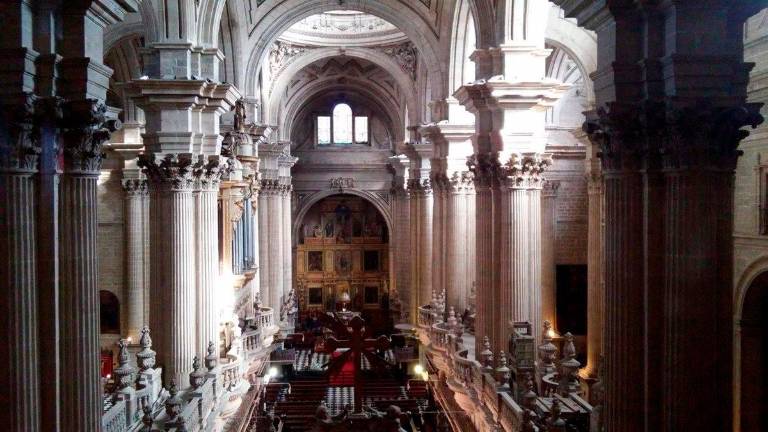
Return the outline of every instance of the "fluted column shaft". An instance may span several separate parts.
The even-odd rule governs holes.
[[[145,244],[145,232],[147,221],[145,217],[145,208],[147,197],[147,187],[146,180],[140,179],[130,179],[122,181],[125,192],[125,234],[126,256],[126,294],[124,304],[124,335],[138,342],[141,328],[148,324],[145,315]]]
[[[286,296],[293,287],[292,273],[292,251],[293,247],[292,242],[292,187],[287,185],[281,194],[282,218],[281,222],[282,242],[283,282],[282,280],[283,291],[282,295]]]
[[[218,281],[219,273],[218,212],[218,179],[207,179],[197,194],[195,202],[196,210],[195,234],[197,238],[197,247],[199,258],[197,271],[198,279],[197,312],[197,353],[201,354],[205,353],[208,343],[212,341],[217,344],[219,340],[219,315],[221,303],[218,299],[216,293],[216,285]]]
[[[40,400],[39,371],[37,301],[38,292],[37,277],[37,243],[36,239],[37,219],[37,190],[34,176],[37,170],[37,155],[31,155],[31,159],[12,161],[0,160],[0,215],[0,254],[5,262],[0,267],[0,283],[4,287],[2,291],[2,313],[4,317],[0,326],[6,345],[2,355],[0,383],[6,396],[5,413],[2,417],[5,429],[13,432],[40,431],[40,422],[38,417]]]
[[[405,252],[410,249],[410,232],[411,228],[410,217],[410,203],[407,191],[401,188],[393,190],[393,213],[395,218],[394,231],[395,238],[394,239],[395,244],[394,249],[397,252],[393,255],[395,262],[395,285],[402,303],[401,307],[407,311],[408,318],[412,321],[416,318],[416,308],[418,303],[415,299],[411,286],[411,260],[409,254]]]
[[[446,181],[438,175],[433,175],[432,182],[432,260],[431,258],[432,281],[431,285],[435,291],[440,292],[447,289],[445,275],[446,243],[445,243],[447,224],[445,219],[447,215],[446,209],[447,197]],[[449,302],[447,307],[454,305]]]
[[[483,340],[485,336],[493,340],[497,312],[494,288],[499,275],[496,270],[498,261],[498,249],[494,243],[494,239],[497,238],[494,234],[498,217],[494,210],[495,195],[493,189],[493,178],[489,176],[477,176],[475,185],[476,195],[476,213],[477,217],[476,224],[476,309],[475,335],[476,345],[476,354],[483,351]]]
[[[722,411],[728,405],[720,396],[731,392],[731,346],[732,328],[732,291],[724,288],[732,285],[733,247],[733,168],[676,166],[665,171],[665,218],[664,243],[667,249],[664,255],[664,323],[663,327],[664,349],[664,400],[662,406],[664,431],[697,430],[727,430],[731,427],[730,420]],[[708,331],[702,330],[701,323],[713,323]],[[698,390],[695,398],[689,396],[692,388]],[[712,375],[718,368],[729,372]],[[709,408],[700,412],[700,406]],[[699,151],[710,151],[708,147]]]
[[[410,208],[412,225],[411,238],[412,287],[417,290],[418,306],[429,304],[432,298],[432,208],[433,200],[431,187],[427,179],[426,183],[415,181],[410,182],[409,189],[411,200]]]
[[[555,247],[556,227],[556,196],[559,185],[559,181],[547,181],[544,185],[541,196],[541,253],[542,257],[541,264],[541,318],[552,323],[553,328],[557,329],[556,315]],[[537,331],[534,331],[534,335],[540,335],[542,326],[534,327]]]
[[[154,161],[154,155],[150,154],[141,161],[149,177],[149,186],[152,199],[150,212],[152,236],[151,253],[151,263],[153,275],[152,285],[150,290],[151,300],[150,320],[158,364],[162,366],[166,383],[173,379],[181,389],[189,385],[188,373],[197,349],[198,328],[197,283],[194,272],[196,259],[195,246],[195,199],[193,195],[194,183],[192,175],[191,158],[190,154],[168,155],[157,165]]]
[[[595,377],[598,371],[599,359],[603,352],[604,306],[604,293],[602,263],[603,257],[603,197],[602,178],[589,178],[588,191],[588,307],[587,321],[587,364],[585,370],[586,375]]]
[[[644,316],[643,303],[643,281],[644,273],[643,250],[638,246],[643,244],[643,181],[639,172],[610,171],[606,169],[605,176],[605,302],[605,315],[604,344],[606,356],[606,413],[605,426],[607,430],[638,432],[643,430],[643,392],[626,390],[644,382],[644,366],[642,345]]]
[[[472,179],[467,180],[463,180],[459,178],[450,180],[446,194],[445,219],[445,283],[448,306],[453,306],[458,316],[467,308],[467,299],[471,286],[472,279],[469,274],[470,270],[470,251],[466,243],[473,243],[467,240],[473,238],[469,231],[468,196],[467,189]]]
[[[273,216],[269,211],[270,198],[271,192],[262,186],[262,190],[258,197],[258,248],[259,252],[258,257],[259,275],[261,299],[264,305],[271,307],[273,303],[271,295],[271,288],[269,282],[271,268],[270,263],[269,238],[269,230],[270,220]]]

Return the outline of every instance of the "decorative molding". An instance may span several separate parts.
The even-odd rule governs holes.
[[[405,72],[414,80],[416,80],[418,63],[418,51],[415,45],[410,40],[401,44],[393,46],[377,47],[377,50],[391,57],[401,68]]]
[[[350,189],[355,188],[354,179],[352,178],[337,177],[339,178],[333,178],[329,180],[329,185],[330,189],[338,189],[340,193],[345,189]]]

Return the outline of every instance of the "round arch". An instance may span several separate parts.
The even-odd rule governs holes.
[[[350,80],[347,84],[342,87],[327,84],[335,81],[332,77],[325,80],[313,83],[299,94],[293,97],[291,102],[286,106],[286,112],[283,118],[283,122],[280,126],[280,136],[284,139],[290,139],[294,121],[299,118],[305,105],[312,102],[319,95],[327,91],[346,90],[353,89],[370,101],[378,106],[382,113],[384,113],[392,124],[392,128],[393,140],[398,141],[404,139],[403,135],[398,133],[402,128],[398,127],[400,121],[402,120],[393,103],[385,97],[372,89],[355,80]]]
[[[733,368],[733,402],[734,430],[741,430],[742,378],[742,362],[740,361],[742,357],[742,320],[744,312],[744,306],[747,300],[750,289],[758,278],[768,273],[768,255],[762,255],[749,264],[741,274],[735,286],[734,299],[734,318],[733,325],[734,339],[733,351],[734,355]]]
[[[371,49],[354,47],[342,49],[333,47],[314,49],[293,59],[280,73],[272,88],[267,112],[269,117],[263,120],[268,124],[274,124],[278,116],[280,101],[279,95],[283,93],[289,84],[292,77],[304,68],[321,59],[337,56],[341,53],[346,56],[370,61],[390,74],[394,78],[401,90],[406,96],[406,104],[410,118],[407,120],[412,124],[416,124],[420,110],[416,96],[416,88],[413,82],[391,58],[380,52]]]
[[[360,0],[343,5],[345,9],[359,11],[377,16],[393,24],[406,34],[418,49],[428,73],[430,87],[434,98],[446,95],[442,84],[446,75],[446,68],[440,60],[440,44],[434,33],[430,31],[427,22],[424,26],[415,24],[424,21],[422,17],[412,9],[403,7],[399,0]],[[339,9],[339,5],[325,0],[289,0],[274,6],[257,21],[272,23],[266,27],[257,25],[253,28],[263,28],[261,32],[252,31],[249,36],[252,43],[246,69],[246,82],[244,88],[244,94],[251,96],[257,95],[258,80],[259,72],[273,42],[294,23],[309,16]]]
[[[389,235],[391,236],[393,232],[393,220],[388,203],[380,196],[372,192],[356,188],[344,189],[341,191],[335,189],[331,189],[314,192],[299,203],[300,205],[299,209],[296,213],[292,229],[293,246],[295,247],[299,237],[299,232],[303,220],[307,213],[315,204],[323,199],[334,195],[345,194],[361,197],[371,203],[379,212],[383,217],[386,223]]]

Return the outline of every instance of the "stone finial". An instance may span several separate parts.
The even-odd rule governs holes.
[[[447,321],[449,328],[454,329],[457,324],[457,320],[455,310],[453,306],[451,306],[449,311],[449,315]]]
[[[576,350],[573,342],[574,336],[570,333],[566,333],[564,336],[565,342],[563,348],[563,358],[560,365],[561,367],[560,373],[559,390],[561,394],[566,395],[570,393],[579,392],[580,388],[578,377],[578,371],[581,365],[579,361],[575,359],[576,355]]]
[[[141,429],[142,432],[150,432],[153,424],[153,419],[151,406],[147,403],[142,409],[143,413],[142,420],[143,427]]]
[[[118,360],[119,366],[114,371],[115,381],[117,385],[118,389],[122,390],[130,387],[133,381],[133,376],[137,369],[130,365],[129,360],[128,348],[128,343],[127,339],[120,339],[118,343],[119,351]]]
[[[169,388],[167,389],[169,396],[165,402],[165,409],[169,419],[173,420],[177,418],[181,411],[181,407],[182,401],[178,394],[177,384],[175,379],[171,379]]]
[[[493,369],[493,353],[490,348],[491,348],[490,342],[488,336],[483,336],[483,349],[480,354],[480,358],[481,358],[483,362],[484,369],[487,373]]]
[[[155,366],[155,360],[156,353],[151,349],[152,343],[149,327],[144,326],[141,331],[140,343],[142,350],[137,355],[137,363],[141,372],[147,371]]]
[[[555,371],[554,361],[556,357],[557,347],[552,343],[551,332],[552,327],[550,321],[544,321],[543,326],[544,330],[542,336],[543,342],[538,348],[541,367],[540,371],[542,376]]]
[[[207,349],[207,354],[205,358],[205,363],[206,369],[210,372],[217,366],[218,360],[218,356],[216,352],[216,348],[213,341],[209,341]]]
[[[549,432],[566,432],[566,422],[561,417],[562,411],[559,399],[554,398],[552,402],[550,417],[547,423]]]
[[[526,379],[525,384],[526,390],[522,395],[524,406],[529,409],[533,409],[533,406],[537,397],[538,397],[535,390],[535,385],[534,381],[533,376],[530,372],[526,372],[525,379]]]
[[[499,356],[499,360],[497,368],[495,369],[496,375],[496,380],[501,383],[500,386],[505,388],[509,388],[509,382],[511,375],[506,354],[504,351],[500,351]]]
[[[202,369],[200,360],[198,356],[196,355],[193,360],[192,371],[189,376],[190,380],[190,385],[195,389],[197,389],[203,385],[206,379],[206,372]]]

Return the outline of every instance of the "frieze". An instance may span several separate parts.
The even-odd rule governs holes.
[[[330,189],[339,190],[341,193],[345,189],[350,189],[355,188],[354,179],[352,178],[337,177],[339,178],[333,178],[329,180],[329,185]]]

